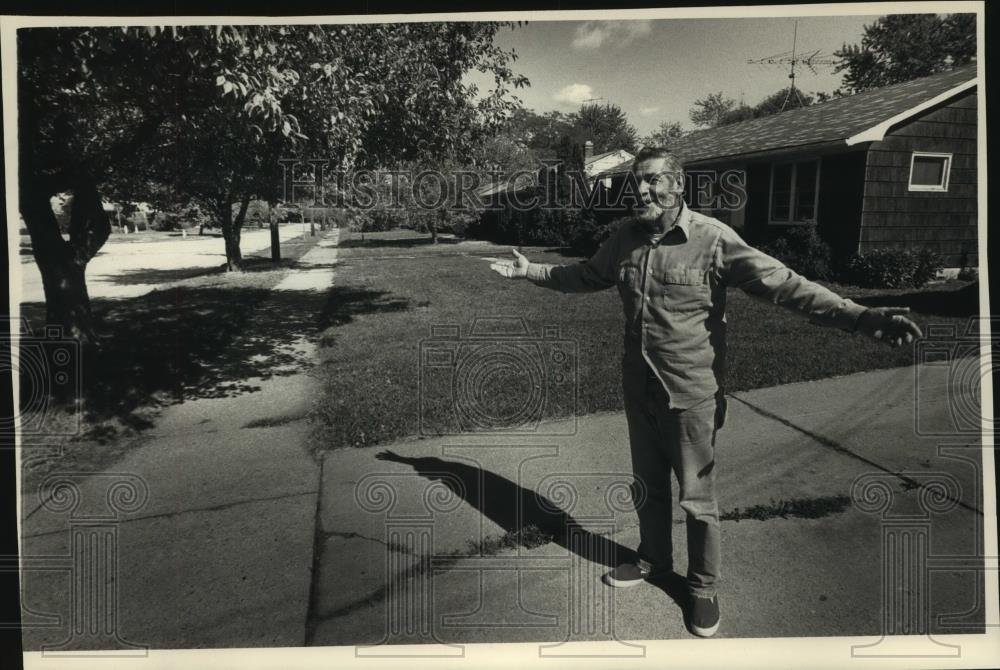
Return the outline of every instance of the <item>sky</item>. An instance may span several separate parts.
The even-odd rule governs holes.
[[[693,128],[688,113],[695,100],[718,91],[751,105],[789,84],[787,66],[747,64],[747,60],[791,51],[795,19],[782,17],[735,19],[671,19],[604,21],[544,21],[500,30],[495,39],[497,46],[514,49],[518,57],[512,68],[530,79],[530,87],[516,92],[525,106],[540,113],[552,110],[570,112],[578,110],[585,99],[596,98],[619,105],[642,136],[655,130],[662,121],[678,121],[687,129]],[[828,58],[845,43],[860,43],[864,25],[873,23],[877,17],[869,16],[809,17],[799,18],[796,53],[819,51]],[[830,92],[840,85],[841,75],[833,73],[833,65],[817,66],[817,75],[807,70],[797,73],[796,87],[808,92]],[[491,88],[492,79],[477,74],[469,78],[483,90]]]

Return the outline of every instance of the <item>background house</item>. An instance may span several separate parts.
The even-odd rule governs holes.
[[[929,248],[941,255],[945,266],[977,265],[977,104],[976,68],[974,64],[934,75],[769,116],[688,134],[673,147],[684,163],[688,178],[688,203],[736,227],[750,242],[766,242],[792,226],[816,223],[818,232],[838,254],[848,254],[878,247]],[[745,174],[745,196],[742,207],[728,207],[724,198],[733,194],[733,183],[724,176],[728,171]],[[618,179],[632,167],[627,162],[606,171],[602,178]]]
[[[614,168],[624,163],[630,165],[634,158],[633,154],[623,149],[613,150],[594,155],[592,142],[588,140],[583,146],[583,172],[592,187],[599,177],[604,179],[603,175]],[[484,202],[491,202],[499,194],[510,193],[528,188],[532,185],[532,180],[525,177],[510,179],[504,179],[495,183],[483,185],[476,190],[476,194]],[[544,182],[540,172],[536,176],[535,184]],[[605,187],[610,186],[611,178],[607,177]],[[499,202],[505,202],[501,198]]]

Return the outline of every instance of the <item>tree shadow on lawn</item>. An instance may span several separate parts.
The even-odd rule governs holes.
[[[438,236],[437,245],[433,245],[431,237],[412,237],[392,239],[368,238],[353,237],[339,242],[338,247],[343,248],[410,248],[424,246],[432,246],[462,243],[461,238]]]
[[[92,308],[103,336],[101,349],[84,353],[82,361],[82,394],[87,422],[94,423],[114,419],[137,431],[152,426],[141,410],[175,404],[192,399],[229,397],[258,390],[260,380],[297,373],[310,368],[313,362],[298,345],[303,338],[314,339],[330,326],[345,325],[359,315],[410,309],[409,300],[387,299],[387,292],[335,287],[327,291],[280,291],[256,287],[181,287],[155,291],[130,299],[93,299]],[[46,312],[43,303],[25,303],[20,308],[35,332],[40,332]]]
[[[165,284],[203,276],[220,273],[224,266],[210,267],[203,266],[172,269],[140,268],[132,270],[117,271],[114,275],[100,278],[113,284],[120,285]]]
[[[223,274],[227,272],[226,263],[213,266],[204,266],[170,269],[142,268],[121,271],[112,276],[101,277],[106,281],[119,285],[139,285],[148,284],[153,285],[168,284],[200,277]],[[244,256],[242,264],[242,271],[246,273],[254,273],[296,268],[309,268],[313,269],[325,266],[308,264],[302,265],[297,258],[283,258],[276,261],[264,256]]]
[[[585,530],[573,516],[561,510],[554,502],[495,473],[466,463],[445,460],[435,457],[407,457],[386,449],[375,455],[377,459],[409,465],[420,475],[432,481],[439,481],[455,494],[517,539],[519,545],[529,548],[551,541],[589,561],[611,567],[621,562],[635,559],[635,552],[606,537]],[[527,538],[539,538],[539,531],[543,541],[525,542]]]
[[[879,307],[888,306],[909,307],[912,312],[928,315],[954,317],[971,317],[979,314],[979,282],[973,282],[957,289],[945,290],[928,290],[892,295],[859,296],[853,299],[858,303],[868,307]]]

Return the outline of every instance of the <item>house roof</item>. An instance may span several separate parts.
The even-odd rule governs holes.
[[[508,179],[504,179],[494,183],[486,184],[475,189],[475,193],[480,197],[486,197],[500,192],[509,190],[513,186]],[[632,154],[622,149],[616,149],[592,156],[584,160],[585,172],[586,167],[606,157],[619,153],[623,153],[629,157],[625,163],[630,166],[633,159],[634,158]]]
[[[619,152],[620,150],[612,150],[599,154],[590,156],[584,160],[584,165],[592,163]]]
[[[759,153],[842,143],[847,146],[864,142],[879,141],[890,127],[975,86],[977,74],[976,65],[970,64],[944,72],[898,84],[835,99],[806,107],[716,128],[693,132],[678,140],[673,149],[685,164],[738,156],[743,157]],[[631,169],[631,160],[600,173],[604,175],[617,174]]]
[[[619,174],[630,171],[634,161],[634,157],[626,160],[608,169],[601,172],[594,177],[597,178]]]

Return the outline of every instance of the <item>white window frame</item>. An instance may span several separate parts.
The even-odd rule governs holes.
[[[768,215],[768,224],[775,226],[794,226],[813,225],[818,222],[818,210],[820,183],[820,177],[822,165],[822,159],[818,157],[805,158],[793,161],[781,161],[771,164],[770,169]],[[814,218],[807,220],[776,220],[772,218],[774,197],[774,173],[775,167],[783,165],[792,165],[792,171],[788,206],[790,218],[795,210],[795,199],[797,188],[798,165],[807,162],[816,162],[816,169],[813,210]]]
[[[908,191],[923,192],[947,192],[949,187],[950,177],[950,171],[952,162],[953,154],[949,153],[914,151],[911,155],[911,160],[908,183]],[[916,157],[937,158],[943,158],[945,161],[943,172],[943,183],[936,185],[913,184],[912,180],[915,162]]]

